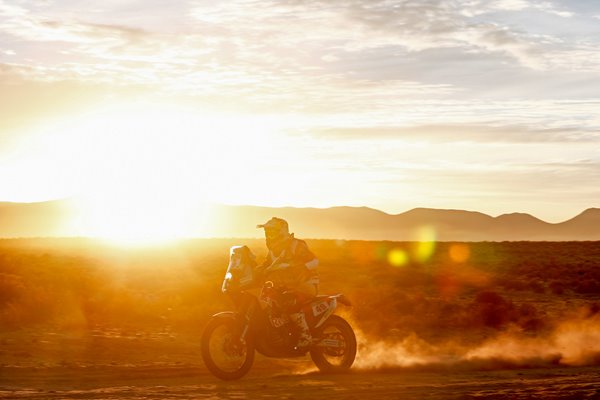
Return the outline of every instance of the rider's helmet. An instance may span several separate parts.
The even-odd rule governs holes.
[[[276,217],[274,217],[265,223],[257,226],[257,228],[264,228],[267,245],[270,249],[272,249],[280,247],[291,238],[291,234],[289,232],[289,226],[286,220]]]

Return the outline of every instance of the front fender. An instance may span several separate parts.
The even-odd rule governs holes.
[[[224,311],[213,315],[206,326],[210,326],[211,324],[220,323],[219,321],[227,320],[232,321],[239,330],[239,336],[241,340],[248,340],[251,335],[249,329],[250,327],[245,319],[241,317],[240,313],[231,311]]]
[[[213,315],[212,316],[211,318],[216,319],[225,318],[229,318],[236,319],[238,313],[231,311],[222,311],[224,312],[220,312]]]

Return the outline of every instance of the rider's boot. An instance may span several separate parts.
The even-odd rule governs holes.
[[[298,313],[290,314],[291,319],[296,326],[298,327],[299,331],[299,336],[297,344],[297,348],[304,348],[309,347],[312,341],[312,337],[306,319],[305,315],[302,311]]]

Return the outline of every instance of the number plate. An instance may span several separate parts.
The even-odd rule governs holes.
[[[316,316],[317,316],[323,313],[328,310],[329,306],[328,302],[327,301],[323,301],[312,305],[313,315]]]

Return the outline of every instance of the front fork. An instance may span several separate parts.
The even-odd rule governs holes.
[[[250,327],[250,323],[256,309],[256,304],[252,302],[249,305],[246,309],[243,315],[243,323],[239,339],[241,343],[245,343]]]

